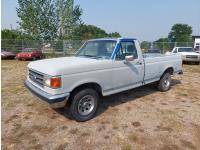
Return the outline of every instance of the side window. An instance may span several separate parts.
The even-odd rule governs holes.
[[[135,43],[133,42],[121,42],[117,53],[116,58],[118,60],[124,60],[125,58],[125,56],[133,55],[135,60],[136,59],[138,58],[137,49],[136,50]]]
[[[177,48],[175,48],[175,51],[174,49],[173,53],[177,53]]]

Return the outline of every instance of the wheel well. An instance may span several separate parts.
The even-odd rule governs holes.
[[[170,73],[172,76],[174,72],[174,69],[172,67],[168,67],[170,68],[167,68],[163,74],[168,73]]]
[[[70,94],[69,101],[71,101],[74,95],[79,91],[86,88],[90,88],[95,90],[101,97],[102,95],[102,89],[100,85],[96,83],[86,83],[81,85],[80,85],[75,88],[74,88]]]

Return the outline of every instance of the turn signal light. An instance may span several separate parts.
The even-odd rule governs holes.
[[[59,77],[54,77],[50,78],[50,87],[53,88],[60,88],[61,86],[61,78]]]

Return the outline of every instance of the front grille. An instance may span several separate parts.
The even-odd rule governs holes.
[[[44,75],[40,73],[29,69],[29,79],[33,81],[35,83],[41,86],[45,85],[44,84]]]
[[[199,57],[195,55],[186,55],[186,59],[187,58],[197,59]]]

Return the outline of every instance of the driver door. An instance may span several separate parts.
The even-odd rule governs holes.
[[[113,62],[112,81],[113,90],[116,90],[116,92],[125,90],[140,86],[142,85],[144,69],[144,65],[140,59],[142,59],[143,58],[139,58],[138,52],[136,48],[135,42],[132,40],[130,41],[121,41],[118,46],[115,59]],[[129,56],[131,55],[135,58],[133,59],[135,60],[126,62],[125,60],[125,56]]]

